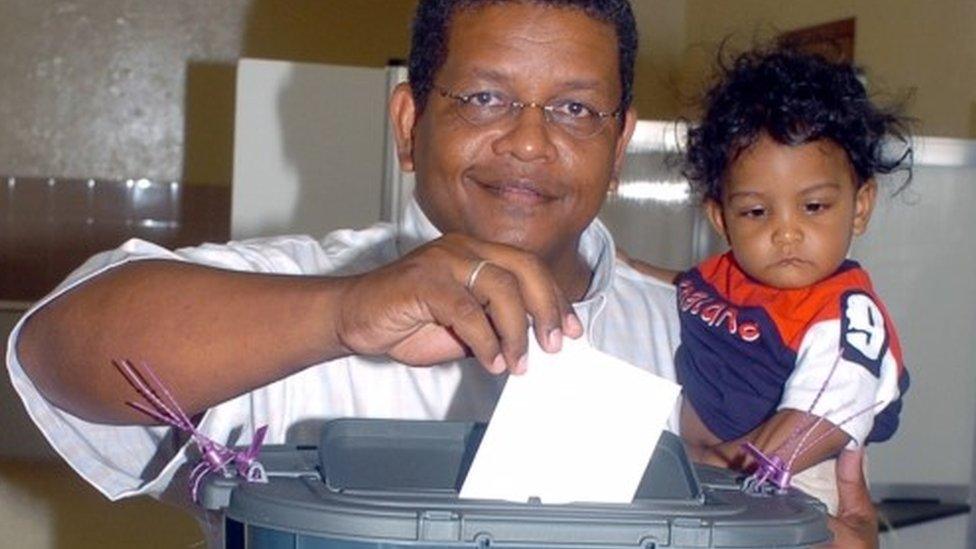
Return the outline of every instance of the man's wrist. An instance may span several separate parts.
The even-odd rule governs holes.
[[[311,297],[312,318],[318,325],[318,341],[323,342],[321,361],[326,361],[356,354],[355,350],[346,343],[341,334],[341,328],[344,310],[348,305],[346,296],[358,277],[354,276],[347,277],[317,277]]]

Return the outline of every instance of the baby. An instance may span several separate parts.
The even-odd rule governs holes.
[[[875,293],[867,273],[856,262],[846,259],[853,238],[866,230],[877,192],[876,174],[910,168],[910,153],[893,160],[883,155],[882,141],[892,136],[907,142],[905,119],[872,105],[854,67],[785,48],[744,53],[722,72],[719,82],[707,92],[703,121],[689,130],[684,173],[703,200],[704,214],[732,249],[678,275],[645,265],[643,270],[671,280],[677,286],[682,342],[676,354],[677,373],[685,395],[681,416],[681,433],[696,461],[746,470],[756,466],[742,444],[750,442],[766,454],[779,456],[797,474],[792,484],[821,499],[833,513],[837,507],[833,457],[843,449],[890,438],[897,428],[902,395],[909,385],[899,341],[887,310]]]

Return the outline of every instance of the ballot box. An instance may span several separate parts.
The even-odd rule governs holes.
[[[533,499],[523,502],[459,499],[458,492],[486,428],[481,423],[360,419],[340,419],[326,423],[318,446],[270,446],[263,449],[260,458],[270,480],[265,484],[210,476],[199,494],[202,506],[222,513],[226,548],[272,549],[463,548],[515,547],[528,548],[695,548],[699,547],[774,548],[806,548],[829,539],[824,505],[799,491],[760,494],[743,492],[739,475],[722,469],[690,464],[679,437],[663,432],[631,504],[590,503],[549,504]],[[598,464],[584,474],[601,474]]]

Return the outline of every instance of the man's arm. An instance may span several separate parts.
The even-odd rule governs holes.
[[[409,364],[432,364],[471,354],[492,372],[522,369],[527,345],[528,315],[543,349],[558,350],[563,334],[577,338],[583,330],[553,278],[535,257],[510,247],[484,243],[451,234],[417,250],[393,264],[355,277],[304,277],[234,272],[173,261],[135,261],[112,269],[84,283],[41,308],[24,325],[16,349],[23,368],[44,396],[60,407],[87,420],[108,423],[138,423],[146,420],[123,404],[130,389],[112,365],[112,359],[123,358],[149,364],[191,416],[251,389],[271,383],[310,365],[349,354],[385,354]],[[472,270],[483,259],[490,260],[471,289],[465,285]]]
[[[112,359],[123,358],[150,365],[191,414],[313,363],[343,353],[330,316],[342,285],[341,279],[271,276],[227,271],[174,261],[148,261],[126,263],[86,282],[37,311],[23,327],[17,349],[24,370],[46,398],[75,415],[99,422],[124,423],[144,422],[144,418],[123,404],[130,388],[112,365]]]

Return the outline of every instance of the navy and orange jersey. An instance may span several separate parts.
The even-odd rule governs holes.
[[[834,274],[812,286],[799,289],[779,289],[761,285],[743,272],[729,252],[711,258],[676,279],[682,340],[675,359],[678,379],[694,409],[713,434],[725,441],[741,438],[784,408],[811,412],[840,426],[852,439],[851,445],[888,440],[897,429],[902,396],[909,386],[909,376],[903,365],[900,342],[886,309],[873,290],[868,274],[854,261],[845,261]]]

